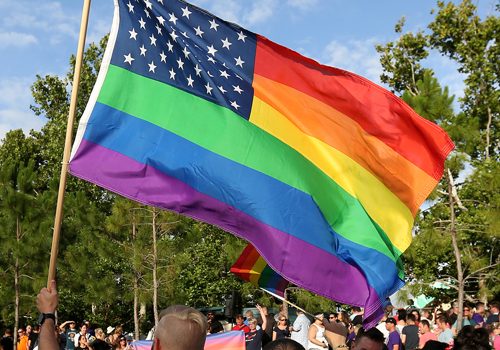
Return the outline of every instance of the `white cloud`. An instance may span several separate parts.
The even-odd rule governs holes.
[[[288,0],[287,3],[289,6],[301,9],[302,10],[306,10],[310,8],[318,3],[318,0]]]
[[[264,22],[270,18],[271,18],[277,8],[278,2],[277,0],[255,0],[252,2],[252,6],[249,11],[245,14],[244,19],[245,24],[252,25]]]
[[[19,47],[23,47],[38,43],[36,37],[30,34],[15,32],[0,32],[0,45],[2,48],[6,48],[10,46]]]
[[[7,131],[20,128],[27,132],[32,129],[39,129],[43,126],[44,122],[43,118],[35,116],[35,114],[29,110],[29,106],[32,102],[32,98],[30,88],[32,82],[31,79],[25,78],[13,78],[0,81],[0,141],[4,136]]]
[[[377,42],[378,41],[374,38],[363,40],[353,40],[342,43],[334,40],[329,43],[326,47],[323,54],[322,61],[329,65],[349,71],[365,77],[374,82],[380,85],[380,75],[382,71],[382,68],[379,61],[379,56],[374,47]]]

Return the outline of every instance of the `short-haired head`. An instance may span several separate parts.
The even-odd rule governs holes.
[[[303,346],[299,343],[294,340],[285,338],[283,338],[271,342],[264,346],[263,350],[305,350]]]
[[[206,338],[207,322],[205,316],[200,312],[190,307],[179,305],[175,305],[167,308],[160,313],[160,320],[155,331],[155,349],[158,350],[158,344],[160,349],[165,350],[203,350]]]
[[[365,331],[364,328],[360,328],[356,336],[354,343],[353,350],[360,350],[364,349],[377,350],[382,350],[384,346],[384,341],[385,339],[383,333],[376,328],[372,328]]]

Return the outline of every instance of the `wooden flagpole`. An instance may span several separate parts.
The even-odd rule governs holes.
[[[261,287],[260,288],[260,289],[269,294],[275,297],[293,307],[297,309],[314,318],[316,318],[316,316],[308,312],[296,305],[290,302],[284,298],[276,294],[265,289]]]
[[[58,196],[55,217],[51,251],[47,285],[49,288],[51,282],[56,276],[56,264],[58,255],[60,235],[64,198],[69,160],[72,142],[73,125],[75,119],[79,86],[81,69],[85,44],[88,21],[90,9],[91,0],[84,0],[77,53],[74,74],[69,114],[68,117],[63,157],[60,178]]]

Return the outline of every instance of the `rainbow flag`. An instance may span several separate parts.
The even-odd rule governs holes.
[[[441,178],[445,159],[454,146],[447,134],[436,125],[418,116],[408,105],[388,91],[355,74],[323,65],[238,26],[227,22],[181,0],[145,1],[115,0],[115,13],[108,44],[97,81],[81,120],[71,155],[70,173],[139,202],[178,212],[218,226],[251,242],[274,270],[294,284],[342,303],[365,307],[365,323],[370,326],[382,315],[385,299],[403,285],[404,273],[400,257],[411,242],[414,218],[420,206]]]
[[[204,349],[207,350],[245,350],[245,340],[244,333],[240,331],[230,331],[232,332],[220,333],[216,334],[207,336]],[[132,349],[137,350],[151,350],[153,342],[152,340],[139,340],[131,343]]]
[[[282,297],[284,296],[284,291],[288,284],[288,281],[281,276],[269,266],[252,244],[248,244],[243,251],[238,259],[231,268],[230,271],[242,279],[267,290]]]

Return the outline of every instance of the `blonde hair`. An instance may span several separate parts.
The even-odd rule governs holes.
[[[175,350],[203,350],[206,336],[206,331],[208,326],[205,316],[200,312],[190,307],[179,305],[175,305],[163,310],[160,314],[160,320],[155,331],[155,337],[160,341],[162,349]]]

